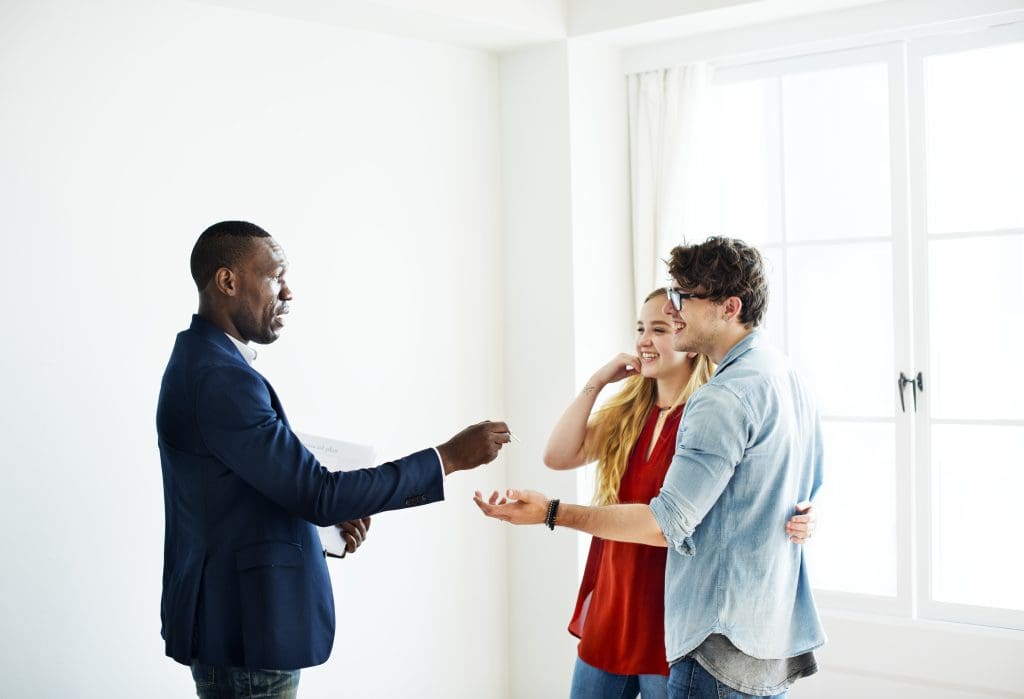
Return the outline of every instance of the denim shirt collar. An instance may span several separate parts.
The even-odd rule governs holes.
[[[761,331],[755,329],[732,347],[723,358],[716,368],[715,375],[719,374],[730,364],[751,349],[758,347],[761,343],[762,335]]]

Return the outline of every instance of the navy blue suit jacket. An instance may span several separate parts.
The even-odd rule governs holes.
[[[442,472],[436,453],[431,448],[372,469],[329,473],[297,439],[270,384],[248,364],[221,329],[195,315],[190,328],[179,333],[162,380],[157,413],[157,430],[163,477],[165,509],[165,547],[161,617],[167,655],[184,664],[197,662],[266,669],[295,669],[317,665],[327,660],[334,640],[335,620],[331,583],[316,528],[384,511],[443,500]]]

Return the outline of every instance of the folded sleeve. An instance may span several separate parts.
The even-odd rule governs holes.
[[[388,510],[443,500],[442,472],[436,453],[429,449],[374,468],[334,473],[320,465],[273,408],[268,388],[259,376],[241,367],[216,367],[197,377],[195,397],[198,429],[208,450],[243,480],[266,497],[295,515],[320,526],[326,526]]]
[[[691,535],[723,492],[743,456],[750,431],[749,418],[740,401],[732,391],[714,384],[707,384],[691,398],[687,405],[677,436],[676,451],[660,492],[650,503],[650,507],[669,545],[680,554],[693,556],[697,551]]]

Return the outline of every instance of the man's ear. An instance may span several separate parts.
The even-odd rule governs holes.
[[[726,298],[723,304],[724,316],[728,319],[735,318],[739,322],[739,316],[742,310],[742,302],[740,298],[735,296]]]
[[[691,360],[695,359],[698,355],[698,353],[696,352],[687,352],[686,354],[687,358]]]
[[[219,267],[216,271],[213,277],[213,282],[215,287],[218,292],[227,296],[235,296],[238,291],[238,277],[230,268],[224,267]]]

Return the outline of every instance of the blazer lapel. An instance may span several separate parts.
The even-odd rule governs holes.
[[[271,397],[271,405],[277,413],[284,424],[290,428],[290,425],[282,405],[275,391],[270,383],[264,378],[263,378]]]

